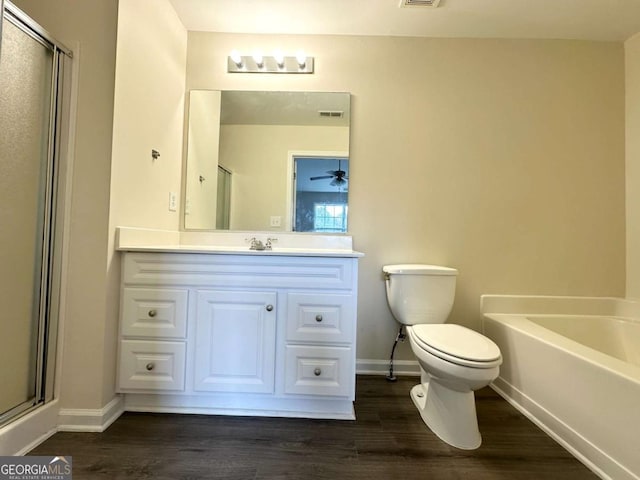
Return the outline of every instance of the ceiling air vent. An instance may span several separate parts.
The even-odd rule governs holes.
[[[341,118],[345,115],[343,111],[320,111],[318,112],[320,117],[331,118]]]
[[[427,7],[434,8],[439,6],[440,0],[400,0],[400,7]]]

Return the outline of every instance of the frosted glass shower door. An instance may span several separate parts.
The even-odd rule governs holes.
[[[50,186],[50,128],[51,122],[54,51],[4,18],[2,28],[2,44],[0,52],[0,423],[7,417],[31,407],[41,400],[44,323],[47,284],[48,234]]]

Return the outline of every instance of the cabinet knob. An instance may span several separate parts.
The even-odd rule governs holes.
[[[157,315],[157,311],[154,309],[152,309],[148,311],[148,316],[152,318],[156,316]]]
[[[320,376],[322,372],[320,368],[316,368],[314,371],[314,375],[316,376]]]
[[[315,320],[318,322],[322,322],[323,318],[324,317],[320,314],[318,314],[317,316],[316,314]]]
[[[146,367],[145,367],[147,371],[151,371],[153,370],[155,366],[154,363],[150,363],[146,364]]]
[[[266,310],[270,312],[272,311],[274,307],[272,306],[274,305],[269,304],[266,306]]]

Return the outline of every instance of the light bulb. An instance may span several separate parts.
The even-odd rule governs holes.
[[[257,68],[262,68],[264,65],[264,61],[263,56],[261,52],[255,52],[253,55],[253,59],[256,64],[259,67]]]
[[[306,65],[306,54],[303,50],[299,50],[296,54],[296,60],[298,64],[301,69],[304,69]]]
[[[274,52],[274,60],[276,61],[278,68],[284,68],[284,57],[283,53],[279,50],[278,50]]]
[[[230,57],[237,67],[240,68],[243,66],[242,56],[240,54],[237,50],[233,50],[230,54]]]

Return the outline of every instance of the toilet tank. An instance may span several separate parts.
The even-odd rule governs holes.
[[[444,323],[449,315],[454,301],[457,270],[453,268],[432,265],[412,264],[404,264],[400,265],[389,265],[382,267],[385,275],[386,290],[388,303],[393,315],[398,322],[408,325],[434,323]]]

